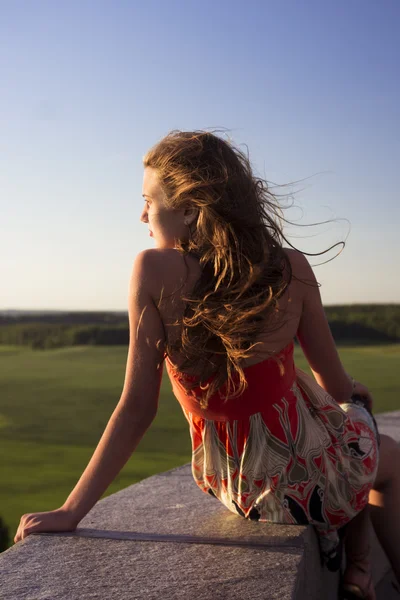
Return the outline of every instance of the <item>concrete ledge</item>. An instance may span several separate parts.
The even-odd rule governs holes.
[[[1,600],[71,600],[92,599],[117,600],[207,598],[237,600],[247,597],[285,600],[295,598],[333,600],[337,598],[338,575],[321,568],[316,536],[312,527],[270,525],[246,520],[230,512],[215,499],[202,493],[192,479],[190,465],[184,466],[146,479],[98,502],[73,533],[34,534],[0,555]],[[392,583],[394,579],[385,556],[374,537],[373,548],[374,579],[379,597],[387,599],[400,597]],[[389,416],[385,414],[377,417],[382,434],[398,420],[397,436],[400,442],[400,411]]]

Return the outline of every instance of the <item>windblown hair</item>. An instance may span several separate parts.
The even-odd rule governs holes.
[[[201,407],[206,408],[210,397],[227,381],[227,397],[237,397],[248,387],[241,361],[253,355],[257,335],[266,330],[280,298],[290,283],[292,276],[290,261],[282,246],[283,235],[281,221],[282,211],[276,198],[269,189],[267,182],[254,176],[249,159],[235,146],[212,133],[201,131],[172,131],[151,149],[143,159],[144,166],[155,169],[168,206],[173,210],[189,206],[198,208],[198,216],[188,241],[176,240],[176,248],[182,255],[191,254],[197,257],[203,270],[189,297],[183,297],[185,308],[180,339],[172,345],[167,339],[165,349],[167,355],[176,350],[185,358],[180,370],[203,368],[197,381],[186,382],[185,388],[194,395],[193,389],[199,385],[204,392],[199,399]],[[239,387],[234,391],[232,376],[236,372],[239,377]]]

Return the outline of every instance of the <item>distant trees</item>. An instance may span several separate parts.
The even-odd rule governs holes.
[[[0,517],[0,552],[2,552],[8,549],[10,545],[10,541],[9,532],[8,528],[4,522],[1,516]]]
[[[0,326],[0,344],[5,345],[24,345],[29,346],[34,349],[51,349],[60,347],[80,345],[128,345],[129,341],[129,329],[127,325],[114,326],[104,325],[97,325],[75,326],[54,324],[36,323],[27,323],[25,324],[6,325]]]
[[[81,345],[129,345],[129,329],[127,315],[123,313],[89,313],[65,313],[22,315],[0,315],[0,345],[25,345],[35,349],[50,349],[59,347]],[[400,342],[400,304],[380,305],[363,305],[327,306],[325,309],[333,336],[337,342],[370,343]]]
[[[350,339],[370,341],[391,341],[393,342],[400,341],[400,304],[391,304],[383,305],[365,304],[359,305],[331,306],[325,307],[325,311],[334,337],[337,341],[346,339]]]

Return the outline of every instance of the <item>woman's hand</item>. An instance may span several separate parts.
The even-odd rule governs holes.
[[[373,399],[371,393],[370,393],[368,388],[359,382],[358,381],[354,381],[354,383],[352,395],[357,395],[361,396],[366,403],[366,405],[371,412],[372,412],[373,404]]]
[[[61,508],[52,511],[24,514],[21,518],[14,540],[15,543],[26,538],[29,534],[43,532],[68,531],[74,531],[76,528],[78,523],[72,514],[72,513]]]

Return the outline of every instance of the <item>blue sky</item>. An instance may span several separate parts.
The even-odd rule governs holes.
[[[400,279],[396,274],[400,257],[398,174],[400,160],[399,1],[280,1],[129,1],[71,0],[67,2],[3,0],[0,5],[0,67],[2,90],[0,97],[0,202],[1,214],[0,309],[126,310],[130,271],[136,253],[153,245],[146,226],[139,221],[142,205],[142,158],[148,148],[172,129],[225,128],[233,141],[245,150],[247,145],[256,173],[277,184],[306,180],[283,189],[294,193],[295,207],[285,211],[286,217],[301,225],[334,218],[335,222],[317,227],[288,227],[291,243],[304,252],[318,252],[345,238],[346,249],[330,263],[315,268],[324,303],[400,302]],[[312,265],[332,257],[309,258]]]

